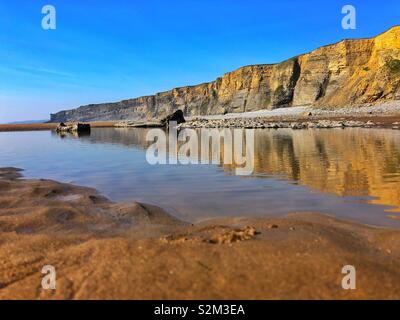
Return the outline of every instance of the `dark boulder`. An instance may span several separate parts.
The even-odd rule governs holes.
[[[90,124],[86,123],[74,123],[70,124],[60,123],[56,128],[56,132],[67,132],[71,133],[76,132],[80,133],[81,132],[90,132],[91,126],[90,128]]]
[[[165,126],[168,126],[169,122],[173,122],[171,121],[177,122],[177,124],[183,123],[186,122],[182,110],[178,110],[173,113],[160,120],[161,124]]]

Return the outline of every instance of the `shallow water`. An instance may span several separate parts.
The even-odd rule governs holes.
[[[338,129],[292,130],[288,129],[268,130],[255,130],[254,171],[251,176],[236,176],[231,165],[150,165],[145,158],[147,129],[124,129],[102,128],[92,130],[91,135],[78,137],[70,135],[63,138],[50,131],[22,132],[0,132],[0,167],[11,166],[23,168],[25,177],[53,179],[96,188],[104,195],[116,201],[130,201],[135,200],[159,205],[178,217],[192,221],[221,216],[239,216],[284,215],[291,212],[321,212],[374,225],[400,226],[400,221],[387,216],[400,216],[400,131],[388,129]]]

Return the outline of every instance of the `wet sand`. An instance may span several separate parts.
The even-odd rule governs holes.
[[[377,228],[340,220],[317,213],[301,214],[294,213],[282,218],[228,218],[207,220],[195,225],[178,220],[159,208],[141,203],[114,203],[98,194],[96,190],[48,180],[28,180],[20,178],[22,172],[13,168],[2,168],[0,175],[0,299],[299,299],[379,299],[400,298],[400,230]],[[41,289],[42,267],[51,264],[57,271],[57,288],[53,292]],[[341,286],[343,265],[354,265],[357,272],[357,290],[343,290]]]

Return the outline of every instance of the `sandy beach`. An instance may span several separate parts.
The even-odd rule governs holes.
[[[21,178],[22,171],[14,168],[2,168],[0,174],[0,299],[332,299],[400,299],[400,230],[380,228],[343,221],[318,213],[298,214],[294,213],[282,218],[243,217],[206,220],[195,225],[176,219],[160,208],[140,203],[114,203],[98,194],[96,190],[48,180],[30,180]],[[342,290],[342,267],[349,264],[355,266],[357,273],[357,290]],[[46,292],[41,286],[43,265],[53,265],[57,273],[57,288]]]
[[[0,132],[15,131],[26,131],[47,130],[55,130],[58,124],[59,123],[35,123],[33,124],[0,124]],[[113,127],[116,122],[117,121],[100,121],[98,122],[90,122],[91,127],[95,127],[99,128],[106,127]]]

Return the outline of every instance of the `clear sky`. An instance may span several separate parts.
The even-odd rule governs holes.
[[[275,1],[259,0],[148,0],[144,1],[126,0],[50,0],[42,1],[12,0],[0,0],[0,122],[49,118],[49,113],[90,103],[116,101],[167,90],[177,86],[190,85],[210,81],[223,74],[244,65],[264,63],[274,63],[342,39],[375,36],[400,22],[400,0],[348,0],[344,1],[286,0]],[[357,10],[357,30],[344,30],[341,26],[342,15],[341,10],[345,4],[354,5]],[[49,4],[56,8],[56,30],[42,30],[42,7]]]

